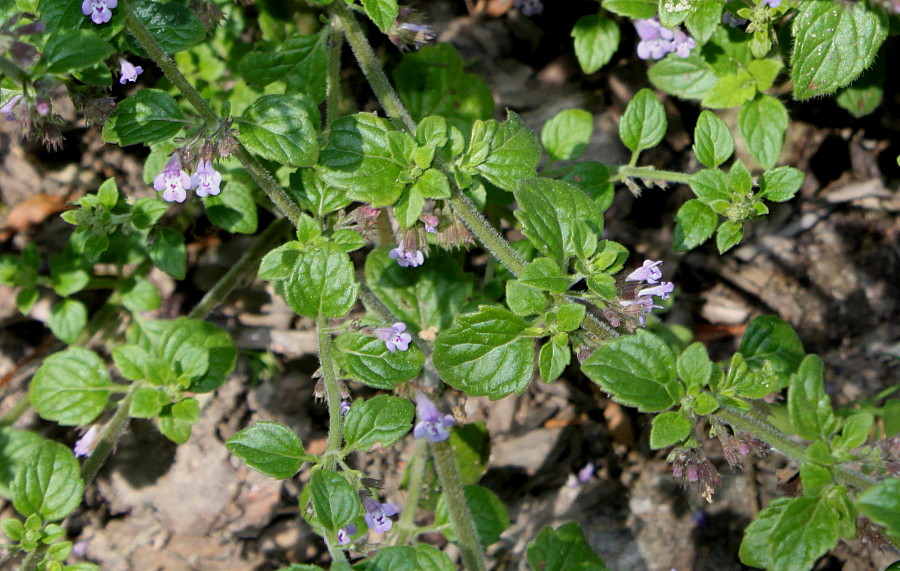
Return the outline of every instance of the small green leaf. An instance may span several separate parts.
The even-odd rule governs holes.
[[[688,389],[688,394],[697,394],[699,390],[708,385],[717,371],[717,367],[710,359],[705,346],[699,342],[695,342],[686,348],[679,356],[677,360],[677,371],[679,376],[685,383]]]
[[[715,169],[730,158],[734,150],[734,139],[727,125],[711,111],[703,111],[700,115],[694,133],[694,140],[693,150],[699,161],[711,169]],[[720,172],[718,171],[699,171],[703,172]],[[692,179],[698,176],[693,174]],[[695,189],[695,194],[700,195]]]
[[[750,61],[747,67],[748,71],[753,75],[758,91],[762,92],[770,88],[778,74],[781,70],[783,66],[780,61],[773,59],[755,59]]]
[[[773,372],[784,380],[783,384],[770,390],[764,385],[759,387],[762,394],[750,387],[744,387],[738,394],[748,398],[761,398],[787,384],[788,376],[797,370],[804,356],[803,346],[797,334],[789,324],[773,316],[760,316],[751,321],[744,333],[739,350],[750,371],[760,371],[768,360],[772,365]]]
[[[68,426],[75,426],[88,424],[96,419],[105,408],[110,396],[110,391],[114,386],[104,363],[94,352],[78,347],[71,347],[47,358],[35,374],[29,389],[29,397],[33,406],[43,418]]]
[[[557,114],[546,123],[541,132],[541,139],[543,144],[550,156],[557,160],[572,160],[578,158],[588,146],[593,130],[593,117],[589,112],[579,109],[567,109]]]
[[[580,326],[586,314],[586,307],[579,303],[568,303],[559,307],[557,311],[557,327],[562,331],[573,331]]]
[[[676,226],[674,236],[674,245],[676,250],[681,251],[689,250],[701,244],[711,237],[718,225],[718,215],[708,206],[699,200],[693,199],[682,205],[676,215]]]
[[[303,95],[266,95],[257,99],[246,111],[238,124],[241,134],[241,142],[251,151],[267,159],[286,165],[305,167],[314,165],[318,157],[317,133],[310,116],[312,100]]]
[[[667,121],[664,109],[654,93],[646,88],[639,91],[629,103],[619,123],[619,134],[624,145],[634,153],[656,146],[664,137],[667,127]]]
[[[142,89],[133,96],[127,98],[120,102],[103,126],[103,138],[106,142],[117,143],[123,146],[138,144],[150,145],[168,140],[175,136],[184,126],[185,118],[175,99],[164,91],[153,89]]]
[[[50,261],[51,282],[54,290],[59,295],[64,297],[75,294],[83,289],[89,284],[91,276],[91,267],[82,260],[68,252],[52,255]]]
[[[792,167],[787,166],[783,166],[764,172],[760,179],[760,188],[759,197],[774,202],[784,202],[793,198],[802,185],[805,176],[802,171]]]
[[[824,383],[824,366],[819,358],[814,355],[808,355],[801,363],[798,370],[791,378],[788,393],[788,408],[792,424],[797,434],[803,438],[810,440],[826,440],[837,430],[837,420],[834,415],[830,399],[825,392]]]
[[[396,0],[362,0],[363,8],[368,16],[378,27],[382,33],[387,34],[398,16],[399,8]]]
[[[507,121],[498,124],[489,139],[481,142],[489,144],[489,151],[483,161],[479,162],[476,167],[477,173],[499,188],[510,191],[515,190],[520,181],[534,177],[536,167],[541,157],[541,147],[534,134],[514,112],[508,111]],[[477,145],[475,134],[478,122],[473,130],[471,145]]]
[[[544,292],[532,286],[525,284],[518,279],[508,280],[505,284],[505,301],[510,310],[516,315],[522,317],[528,317],[542,314],[547,309],[548,299],[548,295]]]
[[[57,338],[67,343],[72,344],[77,340],[87,323],[87,308],[82,302],[71,299],[64,299],[52,307],[48,325]]]
[[[38,448],[45,439],[33,431],[0,426],[0,497],[10,499],[11,495],[9,485],[14,479],[21,466],[34,455]]]
[[[411,430],[415,411],[413,403],[403,398],[385,395],[380,395],[367,400],[357,399],[347,413],[344,421],[345,451],[358,450],[367,451],[376,445],[386,448],[399,440]]]
[[[476,312],[459,316],[455,325],[441,333],[435,342],[434,363],[444,380],[453,387],[472,396],[489,395],[492,401],[514,393],[521,393],[531,380],[535,348],[533,339],[523,336],[529,324],[524,320],[503,309],[495,307],[482,307]]]
[[[211,392],[223,384],[236,365],[236,350],[233,338],[219,327],[209,322],[182,317],[170,322],[166,322],[162,334],[159,338],[159,355],[163,361],[192,378],[188,389],[195,393]],[[206,361],[207,367],[198,366],[197,360]]]
[[[346,196],[344,191],[328,184],[323,180],[321,172],[315,169],[307,169],[303,168],[290,175],[291,190],[301,206],[321,218],[330,213],[344,208],[353,201]]]
[[[838,104],[856,118],[863,117],[875,111],[880,106],[883,99],[886,70],[885,59],[876,59],[872,67],[867,70],[855,81],[850,85],[842,88],[838,91],[835,99]]]
[[[160,305],[161,301],[159,293],[155,285],[145,278],[139,277],[132,277],[123,284],[121,301],[123,306],[130,311],[135,312],[152,311],[157,309]]]
[[[390,352],[384,341],[373,336],[355,332],[348,332],[338,337],[335,344],[337,352],[335,356],[343,370],[349,378],[375,388],[390,390],[396,385],[407,381],[417,376],[421,371],[424,360],[422,353],[414,344],[405,351]]]
[[[701,104],[706,107],[716,109],[736,107],[753,98],[756,93],[756,84],[752,75],[743,69],[734,73],[719,78],[716,82],[707,92],[703,98]]]
[[[690,435],[692,427],[691,423],[683,411],[670,411],[660,413],[653,418],[650,439],[650,447],[655,450],[665,448],[679,443],[683,441]]]
[[[236,433],[226,441],[225,445],[229,452],[242,459],[252,469],[277,479],[285,479],[293,476],[297,473],[304,462],[314,461],[314,457],[307,455],[299,438],[294,431],[278,422],[260,421]]]
[[[561,526],[554,530],[549,526],[543,528],[536,538],[527,545],[527,555],[528,561],[532,568],[544,571],[606,571],[607,569],[600,557],[595,554],[585,537],[584,533],[578,523],[574,521]]]
[[[154,388],[144,387],[139,389],[135,392],[129,407],[129,416],[133,418],[142,418],[151,419],[158,416],[166,405],[170,404],[170,398],[166,395],[164,391]]]
[[[289,306],[300,315],[310,317],[322,316],[335,318],[347,315],[355,303],[359,286],[356,281],[354,267],[347,254],[334,244],[322,244],[315,249],[301,254],[284,285],[284,297]]]
[[[670,349],[661,339],[640,329],[636,334],[615,338],[599,348],[583,363],[582,370],[591,380],[612,396],[616,402],[647,412],[663,411],[674,405],[684,393],[684,386],[677,380],[675,360]]]
[[[556,334],[546,343],[542,347],[539,353],[539,371],[541,378],[545,383],[550,383],[558,379],[571,359],[571,352],[568,345],[568,335],[563,332]]]
[[[335,472],[323,470],[315,470],[308,487],[309,497],[319,521],[326,529],[334,532],[352,522],[359,515],[360,501],[356,491],[344,477]]]
[[[143,23],[149,33],[159,44],[163,51],[171,54],[185,50],[202,41],[206,36],[206,30],[197,15],[185,6],[172,2],[164,4],[155,1],[143,0],[135,3],[133,9],[136,17]],[[142,49],[133,37],[129,36],[129,41],[139,53],[144,53]]]
[[[732,196],[729,186],[729,182],[724,172],[714,168],[700,170],[689,178],[689,185],[694,194],[704,203],[708,205],[716,201],[723,201],[730,202]]]
[[[246,54],[239,63],[238,70],[248,84],[255,87],[263,87],[277,81],[284,81],[292,93],[300,92],[308,94],[316,103],[325,100],[325,91],[327,67],[328,41],[330,36],[328,27],[323,27],[319,33],[312,35],[294,34],[273,51],[253,51]]]
[[[603,8],[616,14],[634,19],[646,19],[651,18],[657,13],[658,0],[605,0],[602,4]]]
[[[868,438],[869,433],[874,423],[874,417],[871,413],[865,412],[860,412],[844,418],[841,434],[835,438],[833,444],[835,448],[847,450],[851,450],[864,444]]]
[[[484,421],[455,427],[450,433],[449,441],[463,485],[471,485],[477,483],[483,475],[487,468],[490,456],[491,444],[489,435]]]
[[[870,487],[861,494],[857,501],[860,511],[874,522],[885,527],[887,533],[893,536],[900,536],[900,479],[894,478],[889,478]]]
[[[739,221],[725,221],[719,227],[716,234],[716,242],[719,253],[723,254],[741,241],[743,237],[743,222]]]
[[[803,487],[803,495],[809,497],[816,497],[821,495],[826,486],[830,485],[833,481],[830,470],[824,466],[820,466],[811,462],[804,462],[801,466],[800,471],[800,475]]]
[[[275,280],[288,278],[301,253],[301,244],[296,241],[291,241],[277,247],[266,254],[261,261],[258,272],[259,278],[266,280]]]
[[[149,247],[149,254],[153,264],[176,280],[183,280],[186,274],[186,251],[183,235],[169,228],[159,228],[154,240]]]
[[[694,11],[685,19],[686,26],[689,32],[700,46],[707,42],[718,27],[722,19],[723,3],[719,0],[699,0],[696,4]]]
[[[207,216],[212,223],[226,231],[234,233],[251,234],[257,232],[257,210],[252,190],[248,187],[240,183],[234,181],[227,183],[219,195],[203,197],[203,201]]]
[[[596,14],[583,16],[579,18],[572,30],[571,35],[574,39],[575,53],[584,74],[590,74],[596,72],[610,61],[618,48],[620,41],[620,30],[617,22],[609,18],[602,11]]]
[[[481,544],[486,547],[498,542],[501,533],[509,527],[509,514],[503,502],[491,491],[481,486],[473,485],[464,487],[464,494]],[[442,494],[437,506],[435,517],[435,523],[439,525],[449,524],[449,514],[444,495]],[[444,533],[452,541],[455,537],[452,532],[452,528],[448,525]]]
[[[179,402],[166,406],[159,415],[157,421],[160,432],[165,436],[177,444],[184,444],[189,440],[193,426],[199,421],[199,415],[200,411],[198,402],[192,398],[188,398]]]
[[[653,85],[670,94],[687,99],[702,100],[719,79],[708,62],[701,56],[696,51],[685,58],[674,56],[669,56],[652,66],[648,72],[648,77]]]
[[[47,65],[47,73],[61,73],[84,69],[102,61],[114,53],[114,48],[91,31],[87,30],[76,30],[68,32],[50,35],[43,50],[42,56]]]
[[[79,463],[69,448],[53,441],[45,441],[38,448],[34,454],[19,470],[10,488],[13,496],[13,503],[17,511],[24,516],[38,515],[45,521],[61,520],[74,511],[81,502],[84,489]]]
[[[754,159],[765,169],[771,169],[776,163],[781,152],[788,124],[788,114],[782,103],[775,98],[765,95],[758,95],[755,99],[745,102],[741,107],[738,117],[738,129]]]
[[[169,205],[154,198],[145,197],[137,200],[132,208],[131,217],[131,222],[136,228],[144,230],[153,226],[168,210]]]

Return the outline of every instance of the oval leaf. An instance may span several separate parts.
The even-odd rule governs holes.
[[[277,479],[286,479],[296,474],[304,462],[313,461],[314,457],[307,455],[297,434],[286,426],[276,422],[262,421],[254,424],[238,432],[228,439],[225,444],[228,451],[242,459],[250,468]]]
[[[63,425],[72,426],[88,424],[97,418],[104,409],[109,399],[110,389],[114,387],[104,363],[95,353],[81,347],[71,347],[66,350],[55,354],[46,359],[33,378],[29,391],[29,397],[33,406],[43,418],[55,421]]]

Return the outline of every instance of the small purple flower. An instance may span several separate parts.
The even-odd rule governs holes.
[[[641,40],[637,47],[638,57],[645,60],[650,59],[658,60],[664,58],[668,53],[675,52],[681,57],[686,57],[690,54],[690,50],[697,46],[694,39],[678,29],[673,30],[662,26],[657,17],[651,19],[637,20],[633,24]]]
[[[748,23],[748,20],[738,17],[730,12],[724,11],[722,18],[722,22],[728,25],[732,28],[736,28],[744,25]]]
[[[184,202],[186,198],[186,190],[191,187],[191,178],[182,168],[180,157],[177,152],[172,154],[166,166],[160,174],[155,177],[154,182],[154,189],[157,191],[163,191],[163,199],[169,202]]]
[[[642,327],[646,324],[646,315],[650,313],[654,308],[658,309],[662,309],[662,306],[655,305],[653,302],[652,297],[649,296],[645,297],[639,297],[633,300],[621,300],[617,303],[622,306],[626,313],[639,316],[639,321]]]
[[[341,414],[342,416],[346,415],[349,411],[351,407],[351,406],[350,402],[342,400],[340,404],[340,408]]]
[[[389,518],[399,512],[392,504],[386,503],[380,503],[376,500],[365,496],[362,501],[366,513],[364,518],[368,527],[374,532],[383,533],[388,531],[392,528],[393,522]]]
[[[143,72],[143,68],[140,66],[136,66],[124,59],[119,59],[120,67],[120,84],[124,85],[127,82],[135,82],[138,76]]]
[[[19,94],[14,96],[5,104],[0,108],[0,114],[6,115],[8,120],[15,120],[16,118],[13,110],[19,103],[22,98],[22,94]]]
[[[595,466],[592,462],[588,462],[581,470],[579,470],[577,478],[580,483],[584,483],[588,482],[593,475],[595,471]]]
[[[378,328],[374,330],[374,335],[378,338],[385,342],[387,349],[394,354],[397,350],[406,351],[411,341],[411,334],[405,333],[406,327],[405,323],[397,322],[390,327]]]
[[[196,188],[196,194],[201,197],[209,195],[218,195],[220,191],[220,186],[222,178],[221,174],[214,170],[210,160],[204,160],[200,159],[194,174],[190,178],[191,184],[191,188]]]
[[[645,260],[641,267],[629,274],[625,279],[626,282],[645,281],[650,284],[656,284],[662,277],[662,273],[658,266],[661,265],[662,261],[657,261]]]
[[[420,421],[414,428],[414,436],[416,439],[425,438],[430,442],[434,443],[443,441],[449,438],[450,433],[447,429],[455,424],[454,416],[447,414],[441,415],[435,404],[421,392],[416,395],[416,403],[417,414]]]
[[[76,443],[73,450],[76,457],[90,457],[96,446],[96,439],[99,433],[99,430],[96,425],[92,425]]]
[[[643,289],[638,292],[638,296],[641,297],[657,296],[664,300],[668,299],[669,295],[674,289],[674,284],[671,282],[664,282],[653,287]]]
[[[402,267],[418,267],[424,263],[424,256],[422,252],[418,250],[404,250],[401,245],[396,248],[389,251],[389,257],[392,259],[396,259],[398,264]]]
[[[351,540],[351,536],[357,533],[357,529],[355,525],[351,523],[344,527],[338,530],[337,534],[337,538],[338,544],[342,546],[349,544]]]
[[[543,11],[543,6],[541,0],[515,0],[515,8],[519,10],[523,15],[528,17],[539,14]]]
[[[422,223],[423,221],[424,228],[427,233],[435,234],[437,231],[436,229],[438,225],[439,221],[437,217],[432,214],[426,214],[421,217]]]
[[[85,16],[90,15],[93,22],[98,25],[109,22],[112,16],[111,9],[117,8],[117,0],[84,0],[82,3],[82,11]]]
[[[762,4],[774,9],[780,7],[782,0],[763,0]]]
[[[696,47],[696,41],[691,37],[682,31],[680,30],[674,30],[674,37],[672,41],[672,51],[675,51],[678,56],[682,58],[687,58],[690,54],[691,50]]]

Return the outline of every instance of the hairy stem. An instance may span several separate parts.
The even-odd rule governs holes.
[[[723,407],[716,411],[713,415],[737,429],[744,431],[765,442],[782,454],[790,458],[799,464],[810,461],[808,460],[806,447],[791,440],[789,436],[767,422],[742,411],[729,407]],[[829,467],[836,477],[859,490],[864,490],[877,483],[877,479],[841,465],[834,465]]]
[[[467,571],[482,571],[486,569],[482,553],[482,549],[466,499],[459,474],[450,444],[447,440],[431,444],[431,449],[437,473],[441,483],[444,497],[447,504],[450,520],[462,554],[463,566]]]
[[[144,384],[139,381],[132,383],[126,395],[117,404],[117,409],[113,416],[103,427],[98,438],[98,442],[92,454],[87,458],[82,466],[81,472],[85,485],[92,481],[111,452],[114,445],[128,424],[130,404],[137,390]]]
[[[340,20],[333,15],[330,21],[331,29],[331,35],[329,41],[328,64],[326,82],[326,111],[325,123],[329,128],[334,120],[338,117],[340,104],[340,67],[344,36]]]
[[[328,319],[321,315],[316,318],[320,365],[326,393],[326,397],[329,414],[329,430],[327,447],[324,457],[324,468],[334,471],[343,440],[343,419],[341,413],[341,396],[332,353],[332,342],[331,335],[328,331]]]
[[[411,535],[419,533],[415,521],[416,511],[423,491],[427,465],[427,457],[428,451],[426,439],[417,439],[409,462],[408,494],[405,507],[397,524],[398,531],[395,544],[400,545],[405,545]]]
[[[673,171],[658,170],[646,167],[624,166],[620,166],[611,178],[614,181],[620,181],[626,178],[635,178],[688,184],[691,175],[684,173]]]

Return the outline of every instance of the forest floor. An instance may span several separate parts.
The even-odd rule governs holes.
[[[900,167],[900,92],[889,75],[884,105],[870,117],[854,119],[827,98],[805,103],[787,102],[793,121],[780,163],[797,167],[808,175],[797,199],[774,207],[766,222],[749,225],[742,245],[723,257],[708,245],[683,254],[672,252],[673,213],[691,195],[687,187],[647,188],[638,198],[622,187],[606,217],[606,236],[651,259],[659,260],[680,291],[666,321],[689,327],[717,359],[730,356],[752,317],[773,314],[795,326],[808,351],[825,360],[827,387],[837,407],[870,398],[898,381],[900,366]],[[272,570],[291,562],[327,563],[324,547],[299,516],[298,498],[309,472],[280,482],[251,471],[227,452],[222,442],[254,420],[279,420],[297,431],[311,454],[325,450],[327,412],[313,397],[316,344],[309,320],[297,318],[264,282],[245,284],[217,308],[211,319],[234,334],[241,350],[274,354],[279,371],[271,378],[254,384],[248,361],[242,358],[229,382],[205,401],[202,419],[188,443],[176,448],[149,423],[135,420],[69,525],[82,557],[106,570]],[[668,471],[664,452],[648,448],[649,417],[615,405],[572,366],[557,384],[532,383],[524,394],[492,402],[480,397],[458,402],[457,417],[485,424],[494,444],[482,484],[498,494],[510,510],[511,526],[488,552],[491,569],[525,569],[524,547],[544,525],[579,521],[592,545],[613,570],[741,569],[737,554],[744,527],[773,498],[788,493],[797,467],[777,455],[746,461],[743,471],[730,471],[719,448],[710,443],[707,452],[723,477],[712,504],[681,486]],[[442,42],[453,43],[494,90],[498,120],[512,108],[536,131],[559,110],[582,107],[595,115],[595,134],[583,159],[612,164],[628,162],[617,136],[617,122],[632,94],[647,85],[642,63],[633,56],[631,30],[623,30],[623,44],[610,65],[586,78],[577,67],[568,35],[577,16],[597,3],[576,2],[563,14],[548,1],[543,15],[530,19],[512,14],[476,19],[466,14],[462,2],[428,1],[426,11]],[[70,227],[55,215],[69,199],[94,190],[110,176],[129,197],[156,195],[141,175],[145,150],[104,145],[97,130],[71,124],[62,150],[53,154],[17,138],[12,124],[0,122],[0,188],[7,234],[3,252],[15,252],[32,241],[45,253],[58,250]],[[46,324],[51,292],[25,317],[15,310],[13,290],[0,288],[0,375],[4,375],[0,414],[26,395],[28,374],[54,343]],[[249,245],[251,238],[212,233],[203,222],[190,231],[188,279],[178,284],[159,272],[152,275],[165,300],[160,315],[184,315]],[[664,143],[642,159],[644,165],[694,172],[689,139],[698,106],[666,98],[670,127]],[[899,555],[857,540],[841,543],[816,569],[882,570]],[[358,466],[383,479],[386,498],[403,505],[401,449],[358,457]],[[72,443],[78,433],[25,414],[17,424]],[[589,462],[597,469],[584,484],[573,476]],[[352,94],[361,105],[370,105],[368,92]],[[0,518],[11,515],[9,503],[0,501]],[[363,386],[350,386],[358,396],[371,393]],[[721,116],[734,126],[737,116]]]

